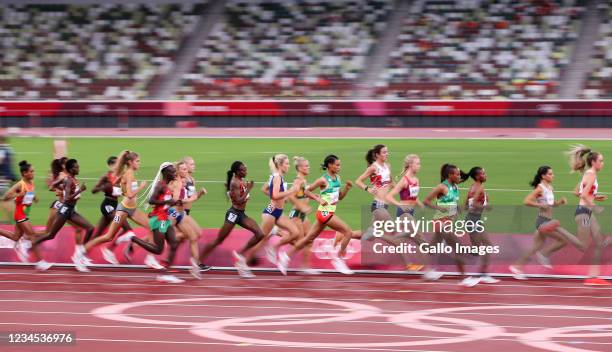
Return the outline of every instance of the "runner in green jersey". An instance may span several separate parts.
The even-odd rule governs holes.
[[[465,181],[469,176],[461,171],[457,166],[450,164],[444,164],[441,169],[441,183],[433,189],[423,202],[425,206],[436,210],[434,217],[434,229],[435,235],[431,247],[438,247],[442,241],[452,248],[453,258],[462,276],[465,276],[463,259],[456,253],[456,245],[459,243],[455,234],[446,229],[454,227],[454,222],[458,215],[458,206],[460,197],[458,184]],[[437,280],[442,276],[439,272],[433,274],[425,275],[425,279]],[[433,203],[435,198],[436,204]],[[465,285],[464,281],[460,282]]]
[[[352,181],[347,181],[346,185],[343,189],[339,174],[341,167],[340,159],[334,155],[328,155],[323,162],[322,167],[326,172],[312,184],[308,188],[309,192],[319,187],[320,191],[320,197],[323,201],[319,206],[317,210],[316,217],[317,221],[313,224],[308,234],[296,244],[294,248],[288,253],[282,252],[279,255],[278,267],[281,272],[286,275],[286,270],[292,255],[303,248],[310,243],[328,226],[332,229],[342,234],[343,237],[340,250],[337,255],[332,259],[332,263],[339,272],[346,274],[351,274],[353,273],[346,265],[342,258],[346,253],[346,249],[353,235],[353,231],[350,228],[339,216],[335,215],[337,203],[345,197],[352,186]]]

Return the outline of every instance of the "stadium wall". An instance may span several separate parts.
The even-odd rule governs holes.
[[[592,128],[612,128],[612,101],[581,101],[272,101],[65,101],[46,101],[0,102],[0,127],[122,127],[292,127],[348,126],[363,127],[545,127]]]

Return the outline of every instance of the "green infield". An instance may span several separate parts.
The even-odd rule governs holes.
[[[81,167],[80,177],[91,189],[97,179],[106,169],[105,161],[109,155],[117,155],[124,149],[134,150],[140,154],[142,163],[138,176],[140,180],[152,180],[160,163],[166,161],[174,161],[186,155],[192,156],[197,164],[196,178],[209,193],[196,204],[192,213],[202,227],[219,227],[229,203],[225,196],[224,184],[227,170],[234,160],[240,160],[246,163],[249,173],[247,178],[258,182],[246,212],[259,221],[261,212],[268,198],[258,189],[269,176],[268,160],[274,153],[284,153],[290,156],[302,155],[311,161],[311,181],[321,175],[320,165],[326,155],[333,154],[339,156],[342,162],[342,181],[353,180],[364,171],[366,164],[364,157],[367,150],[375,144],[374,140],[346,139],[338,140],[304,139],[164,139],[146,138],[131,139],[119,138],[68,138],[69,156],[79,160]],[[397,175],[401,172],[405,155],[415,153],[421,155],[422,165],[420,176],[422,190],[420,198],[440,181],[439,174],[440,166],[447,162],[455,164],[465,170],[477,165],[486,168],[489,179],[487,183],[492,204],[503,205],[519,205],[529,190],[528,183],[540,165],[550,165],[556,173],[555,186],[558,196],[566,196],[572,206],[578,201],[570,192],[579,180],[579,174],[570,174],[565,151],[574,143],[581,142],[545,140],[443,140],[396,139],[377,141],[388,146],[393,175]],[[15,166],[19,160],[25,159],[35,165],[37,192],[41,202],[32,209],[31,218],[34,224],[45,224],[53,194],[47,191],[44,182],[49,170],[53,147],[53,138],[12,138],[11,144],[15,151]],[[355,187],[339,206],[337,214],[355,228],[360,225],[361,208],[371,201],[370,195]],[[100,216],[99,206],[102,195],[92,195],[88,190],[78,204],[78,211],[95,224]],[[607,156],[612,155],[612,141],[589,141],[583,143]],[[608,192],[612,177],[612,165],[604,169],[599,175],[600,192]],[[287,179],[291,181],[296,174],[292,167]]]

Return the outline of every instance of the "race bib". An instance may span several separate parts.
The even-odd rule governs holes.
[[[187,189],[187,197],[193,197],[191,196],[195,195],[196,190],[195,186],[188,186]]]
[[[113,196],[117,197],[122,195],[122,191],[120,187],[116,186],[113,186],[112,189],[112,196]]]
[[[417,197],[419,193],[420,187],[418,186],[410,186],[409,189],[410,197]]]
[[[137,181],[133,181],[131,184],[131,188],[132,192],[135,192],[138,188],[138,183]]]
[[[33,192],[28,192],[24,195],[23,202],[21,202],[25,205],[31,205],[33,202],[35,195],[35,193]]]
[[[233,213],[228,213],[228,215],[227,220],[232,223],[235,223],[236,219],[237,219],[237,215]]]

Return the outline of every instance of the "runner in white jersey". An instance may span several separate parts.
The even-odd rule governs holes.
[[[598,202],[606,201],[607,197],[598,193],[599,184],[597,179],[597,175],[602,169],[604,165],[604,159],[602,154],[591,149],[581,145],[577,145],[569,151],[571,171],[578,171],[582,173],[582,178],[577,188],[577,195],[580,199],[575,214],[575,219],[577,226],[579,237],[584,238],[591,237],[595,246],[590,269],[589,276],[584,282],[585,285],[610,285],[611,283],[600,276],[600,271],[601,259],[603,250],[610,241],[610,238],[605,239],[595,214],[600,213],[603,209],[595,204],[596,200]]]
[[[575,236],[560,226],[559,220],[553,219],[552,208],[558,206],[567,204],[567,198],[562,198],[559,200],[555,200],[552,183],[554,179],[553,169],[548,166],[541,166],[534,177],[534,180],[529,184],[535,189],[524,199],[524,204],[528,206],[538,208],[538,214],[535,225],[536,229],[533,246],[514,264],[509,267],[515,278],[521,280],[527,279],[522,269],[532,256],[535,254],[538,261],[547,268],[552,268],[549,258],[551,254],[561,249],[570,242],[581,251],[585,251],[585,245]],[[555,240],[551,246],[542,251],[547,236]]]

